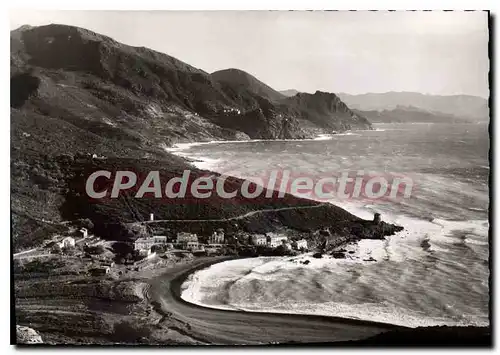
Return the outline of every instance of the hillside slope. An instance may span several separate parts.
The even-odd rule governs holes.
[[[108,37],[81,28],[62,25],[49,25],[37,27],[24,26],[11,32],[11,81],[14,88],[10,106],[30,115],[35,114],[59,118],[78,126],[95,126],[100,130],[118,132],[140,141],[152,149],[177,142],[258,138],[263,139],[312,137],[314,133],[301,128],[299,120],[273,101],[282,98],[280,94],[246,73],[236,70],[218,72],[211,75],[170,56],[142,47],[134,47],[122,44]],[[315,127],[319,129],[329,129],[329,125]],[[336,119],[332,117],[324,117],[324,121]]]
[[[231,68],[229,69],[222,70],[211,73],[211,77],[218,82],[225,82],[231,84],[235,86],[240,86],[245,88],[251,92],[266,98],[269,100],[274,101],[284,98],[285,96],[278,92],[273,89],[253,76],[243,71],[238,69]]]
[[[319,127],[325,127],[329,130],[339,131],[363,129],[370,129],[372,124],[362,115],[354,112],[335,94],[317,91],[314,94],[300,93],[294,96],[285,98],[281,101],[290,113]]]
[[[162,199],[128,199],[126,195],[116,200],[89,201],[84,192],[85,180],[90,172],[101,169],[118,170],[131,170],[143,175],[152,170],[161,170],[164,177],[178,176],[186,168],[197,174],[206,174],[189,165],[185,160],[170,154],[166,148],[173,143],[219,139],[278,138],[301,138],[322,130],[330,130],[337,118],[334,111],[339,110],[348,116],[349,110],[331,95],[319,95],[309,102],[273,102],[242,85],[214,80],[209,74],[167,55],[146,48],[126,46],[109,38],[81,28],[59,25],[37,27],[26,26],[11,32],[11,216],[14,249],[18,251],[35,246],[64,229],[59,222],[89,218],[101,235],[121,233],[120,225],[141,220],[153,212],[160,218],[184,219],[225,218],[261,209],[318,204],[290,196],[283,199],[258,201],[239,198],[232,200],[208,199],[202,204],[190,200],[167,203]],[[242,228],[249,231],[267,231],[282,228],[312,230],[335,224],[339,229],[345,222],[348,233],[351,222],[360,220],[338,207],[327,205],[318,209],[289,211],[253,217],[242,221]],[[203,224],[192,228],[206,232],[215,225]],[[237,188],[243,181],[235,179],[232,184]]]

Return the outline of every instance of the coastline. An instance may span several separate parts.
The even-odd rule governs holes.
[[[413,328],[364,320],[328,316],[284,313],[254,312],[210,308],[188,302],[181,298],[182,285],[190,275],[217,263],[244,258],[234,257],[220,257],[216,259],[202,259],[170,269],[150,281],[151,286],[150,293],[155,311],[169,318],[176,318],[184,322],[188,330],[184,335],[190,337],[195,341],[208,345],[267,345],[274,344],[287,345],[360,347],[377,345],[398,347],[411,345],[420,346],[434,346],[459,345],[467,347],[491,345],[491,328],[474,326],[437,326]]]
[[[239,140],[214,140],[210,141],[190,142],[185,142],[175,143],[171,146],[164,149],[171,153],[175,154],[180,151],[187,149],[194,146],[206,145],[219,144],[230,144],[245,143],[268,142],[294,142],[315,141],[330,140],[337,136],[343,136],[358,135],[353,132],[364,131],[371,131],[373,130],[357,130],[353,131],[348,131],[336,133],[326,134],[319,134],[312,138],[283,139],[261,139]],[[373,131],[377,131],[379,129],[374,129]]]
[[[159,276],[148,281],[151,285],[150,296],[156,312],[175,318],[180,319],[188,324],[190,336],[199,341],[211,344],[244,344],[251,345],[275,343],[312,343],[362,340],[387,331],[410,329],[405,327],[389,324],[362,320],[316,315],[305,315],[263,312],[252,312],[215,309],[188,302],[181,298],[182,285],[189,276],[195,272],[220,262],[237,259],[233,257],[223,257],[211,260],[203,259],[184,265],[167,270]]]
[[[360,135],[356,132],[375,132],[386,131],[382,128],[374,128],[372,129],[366,129],[348,130],[339,132],[327,133],[322,133],[318,134],[314,137],[310,138],[282,139],[258,139],[236,140],[215,140],[209,141],[189,142],[185,142],[173,143],[170,147],[166,147],[165,150],[171,153],[176,154],[176,152],[179,152],[194,146],[218,144],[230,144],[245,143],[268,142],[299,142],[316,141],[331,140],[338,136],[345,136]]]
[[[464,221],[458,220],[445,220],[438,218],[434,218],[430,220],[420,219],[413,215],[408,215],[404,213],[398,214],[393,211],[381,211],[385,221],[405,226],[405,237],[412,238],[417,249],[420,242],[421,247],[417,252],[421,249],[431,257],[433,253],[448,250],[442,244],[451,243],[450,239],[454,230],[465,230],[467,233],[482,234],[483,230],[482,226],[475,227],[471,230],[471,222],[487,222],[487,220],[479,220],[481,221],[469,220]],[[330,203],[343,209],[360,218],[365,219],[370,219],[374,212],[381,212],[372,205],[361,205],[354,203],[340,203],[331,201]],[[218,171],[216,164],[212,164],[211,160],[203,161],[203,157],[195,157],[207,170]],[[182,156],[189,159],[190,145],[177,147]],[[476,244],[483,245],[487,242],[481,241],[477,241],[469,237],[463,240],[464,245]],[[437,326],[441,325],[439,321],[433,320],[435,324],[420,324],[416,321],[414,327],[422,327]],[[192,151],[194,157],[201,153],[203,156],[204,147]],[[400,255],[395,254],[390,256],[400,262],[402,260]],[[430,233],[430,237],[425,237],[423,242],[419,241],[426,232]],[[482,322],[475,325],[471,322],[470,327],[483,326]],[[238,143],[250,143],[253,141],[238,141]],[[468,324],[455,324],[465,328]],[[444,326],[455,326],[451,324],[441,324]],[[380,246],[376,249],[383,249],[385,246]],[[207,144],[218,143],[225,143],[223,142],[213,142]],[[223,145],[214,150],[222,149]],[[408,325],[404,323],[397,323],[406,326]],[[404,250],[407,254],[411,251]],[[333,140],[333,136],[328,138]]]

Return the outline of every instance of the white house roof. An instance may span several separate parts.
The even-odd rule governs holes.
[[[153,240],[153,238],[137,238],[139,239],[135,240],[135,243],[148,242],[152,242]]]

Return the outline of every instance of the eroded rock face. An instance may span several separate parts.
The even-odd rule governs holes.
[[[39,344],[43,343],[42,337],[33,329],[25,326],[16,325],[16,329],[17,343],[20,344]]]
[[[35,70],[34,84],[26,81],[31,77],[19,77],[28,89],[17,94],[13,107],[22,107],[41,80],[45,84],[37,93],[41,102],[31,100],[31,109],[48,116],[64,117],[74,125],[77,120],[102,121],[118,130],[126,122],[133,125],[133,130],[148,138],[159,136],[171,143],[182,141],[202,141],[218,139],[231,140],[242,134],[255,139],[297,139],[313,137],[317,134],[350,129],[368,129],[372,126],[364,117],[351,111],[335,94],[319,92],[288,98],[246,72],[235,69],[223,70],[210,74],[168,55],[143,47],[133,47],[122,44],[108,37],[82,28],[55,24],[37,27],[24,27],[11,32],[11,74],[26,76],[28,71]],[[155,109],[153,113],[148,107],[154,103]],[[19,80],[10,83],[15,87]]]

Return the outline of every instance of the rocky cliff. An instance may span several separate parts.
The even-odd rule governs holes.
[[[285,100],[284,96],[245,72],[234,69],[225,70],[209,74],[168,55],[143,47],[134,47],[122,44],[106,36],[81,28],[62,25],[49,25],[37,27],[24,26],[11,32],[11,84],[13,91],[11,106],[16,110],[15,114],[33,120],[41,116],[55,118],[86,129],[90,126],[108,139],[132,140],[151,150],[178,142],[220,139],[248,139],[303,138],[315,134],[318,130],[367,128],[369,124],[366,120],[361,124],[345,105],[338,103],[332,105],[329,95],[317,96],[303,107],[302,100]]]
[[[265,139],[310,137],[317,133],[343,129],[366,128],[370,123],[356,124],[360,119],[331,93],[301,94],[291,98],[279,97],[272,88],[243,72],[231,70],[222,75],[211,75],[167,55],[142,47],[132,47],[117,42],[110,38],[81,28],[59,25],[49,25],[40,27],[25,26],[11,33],[11,207],[13,243],[16,251],[38,245],[57,231],[57,221],[90,218],[96,226],[105,229],[108,223],[131,222],[149,215],[150,211],[175,219],[233,216],[266,207],[274,208],[315,203],[290,196],[279,200],[248,201],[242,197],[231,200],[209,199],[204,205],[180,200],[170,204],[154,200],[131,200],[135,212],[127,216],[130,201],[120,199],[111,204],[105,202],[90,204],[83,190],[85,178],[92,169],[129,170],[145,173],[162,168],[169,176],[179,176],[185,168],[194,170],[184,159],[171,155],[166,148],[177,142],[258,138]],[[244,228],[253,231],[285,227],[313,230],[339,220],[349,224],[355,217],[337,207],[329,205],[301,213],[292,211],[249,221]],[[234,180],[235,187],[243,183],[239,180]],[[94,154],[105,159],[92,159]]]
[[[38,332],[31,328],[24,326],[16,325],[16,333],[17,343],[20,344],[39,344],[43,343],[42,337],[38,334]]]
[[[347,130],[370,129],[372,124],[362,115],[354,112],[335,94],[326,92],[316,91],[314,94],[300,93],[294,96],[286,98],[282,100],[284,106],[290,114],[303,120],[308,121],[318,127],[328,130],[343,131]]]

